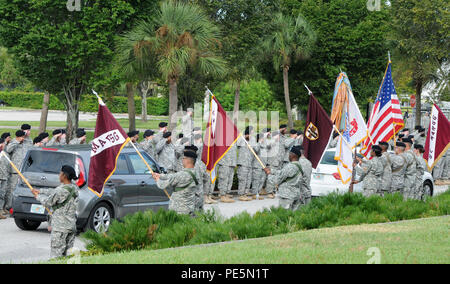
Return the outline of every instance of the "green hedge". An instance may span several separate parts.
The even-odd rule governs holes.
[[[107,233],[98,234],[93,231],[86,232],[81,236],[88,241],[88,254],[93,254],[114,252],[143,249],[157,249],[219,242],[270,236],[303,230],[348,225],[379,223],[428,217],[446,215],[450,214],[450,191],[428,199],[424,201],[410,200],[404,201],[400,194],[390,195],[384,197],[374,196],[366,198],[361,194],[348,194],[341,195],[334,193],[327,196],[313,199],[311,203],[301,208],[297,211],[291,211],[280,208],[267,209],[252,216],[247,213],[242,213],[227,220],[220,220],[211,213],[201,213],[195,218],[162,209],[156,213],[152,211],[142,212],[127,216],[121,222],[113,221]]]
[[[41,109],[44,95],[43,93],[34,93],[14,91],[0,91],[0,99],[6,102],[9,106],[14,107],[37,109]],[[169,104],[168,99],[164,98],[149,97],[147,100],[147,113],[150,115],[167,115]],[[115,96],[111,102],[104,100],[113,113],[128,113],[128,105],[126,97]],[[80,111],[85,112],[98,112],[98,103],[96,97],[93,95],[84,95],[80,103]],[[58,100],[56,96],[51,95],[49,107],[50,110],[65,110],[64,105]],[[140,115],[142,105],[140,97],[135,97],[136,113]]]

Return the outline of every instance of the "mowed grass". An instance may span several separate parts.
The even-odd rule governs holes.
[[[145,250],[86,257],[81,258],[81,263],[97,264],[132,263],[171,264],[278,264],[352,263],[364,264],[371,260],[376,260],[377,252],[379,252],[379,259],[381,264],[450,263],[450,216],[446,216],[393,223],[347,226],[304,231],[264,238],[209,245],[157,250]],[[64,263],[68,260],[60,260],[59,263]]]

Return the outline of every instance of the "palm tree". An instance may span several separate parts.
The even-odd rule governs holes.
[[[289,122],[289,128],[293,128],[293,124],[289,92],[288,75],[289,69],[293,62],[298,60],[307,58],[310,54],[316,39],[316,36],[311,27],[301,15],[296,18],[279,13],[276,14],[272,23],[273,28],[273,32],[268,35],[263,41],[262,46],[262,51],[267,55],[272,56],[272,59],[275,70],[279,70],[281,68],[283,72],[283,79],[286,108]]]
[[[170,129],[174,129],[176,120],[172,119],[172,115],[177,111],[178,104],[177,85],[180,77],[184,75],[188,67],[195,68],[204,74],[217,75],[225,74],[225,61],[217,56],[214,51],[220,46],[220,31],[209,19],[205,12],[197,5],[182,2],[168,1],[162,3],[160,12],[154,17],[153,21],[143,21],[126,36],[134,38],[132,51],[137,66],[150,65],[148,61],[153,61],[161,77],[169,84],[169,103]]]

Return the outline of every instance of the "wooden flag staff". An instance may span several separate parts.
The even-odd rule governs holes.
[[[15,165],[4,152],[3,150],[0,154],[6,158],[12,167],[17,173],[29,188],[30,190],[33,194],[34,196],[33,190],[34,190],[30,183],[28,181],[18,169]],[[46,207],[45,208],[49,214],[50,215],[52,215],[51,211]]]

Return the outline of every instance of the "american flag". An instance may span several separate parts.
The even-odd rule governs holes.
[[[363,155],[368,156],[372,145],[372,143],[387,142],[394,137],[394,130],[397,134],[404,126],[404,123],[400,106],[400,102],[397,95],[392,77],[391,66],[391,62],[389,61],[387,69],[376,100],[370,117],[368,123],[368,128],[370,136],[366,140],[361,151]]]

